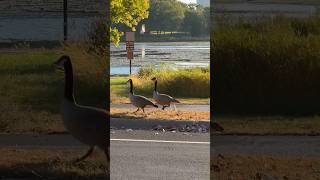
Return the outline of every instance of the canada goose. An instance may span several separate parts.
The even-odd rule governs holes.
[[[147,106],[152,106],[157,108],[159,107],[145,97],[140,95],[135,95],[133,92],[133,83],[132,79],[130,79],[126,82],[128,83],[129,81],[130,85],[130,89],[129,96],[130,101],[134,106],[138,108],[135,112],[139,111],[140,107],[144,113],[144,108]]]
[[[170,104],[175,103],[180,103],[179,101],[168,95],[164,94],[162,94],[158,93],[157,88],[157,81],[156,77],[155,77],[150,80],[154,81],[155,85],[154,84],[153,98],[157,103],[163,106],[162,110],[166,109],[165,108],[170,106]]]
[[[94,147],[98,147],[104,151],[107,161],[107,165],[109,165],[109,145],[107,140],[109,133],[108,123],[109,121],[109,113],[105,110],[92,107],[78,105],[75,101],[73,90],[73,75],[72,64],[69,56],[63,56],[54,64],[60,69],[64,69],[65,75],[65,83],[64,96],[61,107],[61,111],[64,125],[67,130],[69,131],[72,136],[81,142],[91,147],[86,154],[74,161],[75,162],[79,162],[83,160],[89,156],[93,151]]]
[[[215,122],[213,122],[212,121],[211,126],[214,131],[220,131],[220,132],[224,131],[224,128],[222,126]]]

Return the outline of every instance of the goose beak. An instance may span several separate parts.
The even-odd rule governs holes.
[[[57,70],[62,71],[65,69],[60,65],[59,65],[58,61],[57,61],[53,63],[54,66]]]

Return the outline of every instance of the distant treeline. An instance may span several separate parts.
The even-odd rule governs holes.
[[[225,19],[217,20],[217,26],[212,33],[211,50],[212,61],[214,66],[213,73],[214,108],[216,113],[246,114],[249,113],[301,115],[304,114],[316,114],[320,113],[320,17],[316,16],[301,18],[293,18],[278,16],[277,17],[261,20],[252,20],[240,19],[237,21]]]
[[[184,33],[195,37],[204,36],[209,36],[210,28],[210,8],[201,6],[196,4],[187,4],[180,2],[176,0],[150,0],[149,17],[141,22],[136,29],[138,34],[143,24],[145,25],[146,32],[148,35],[151,31],[155,34],[169,34]],[[120,30],[124,31],[128,30],[127,28],[122,26],[117,26]]]

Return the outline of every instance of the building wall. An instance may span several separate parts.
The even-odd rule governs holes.
[[[0,0],[0,42],[30,41],[63,41],[63,0]],[[104,0],[68,0],[68,36],[70,40],[82,40],[86,38],[87,34],[90,30],[90,26],[97,17],[102,17],[107,19],[106,14],[108,14],[107,9],[107,5],[108,1]]]

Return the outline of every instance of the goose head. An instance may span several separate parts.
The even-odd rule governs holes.
[[[158,79],[155,77],[154,77],[150,80],[155,81]]]
[[[71,61],[69,56],[65,55],[61,56],[55,63],[54,61],[54,66],[55,64],[56,68],[61,70],[65,69],[65,66],[72,63],[71,62]]]
[[[130,79],[126,82],[127,84],[132,82],[132,79]]]

